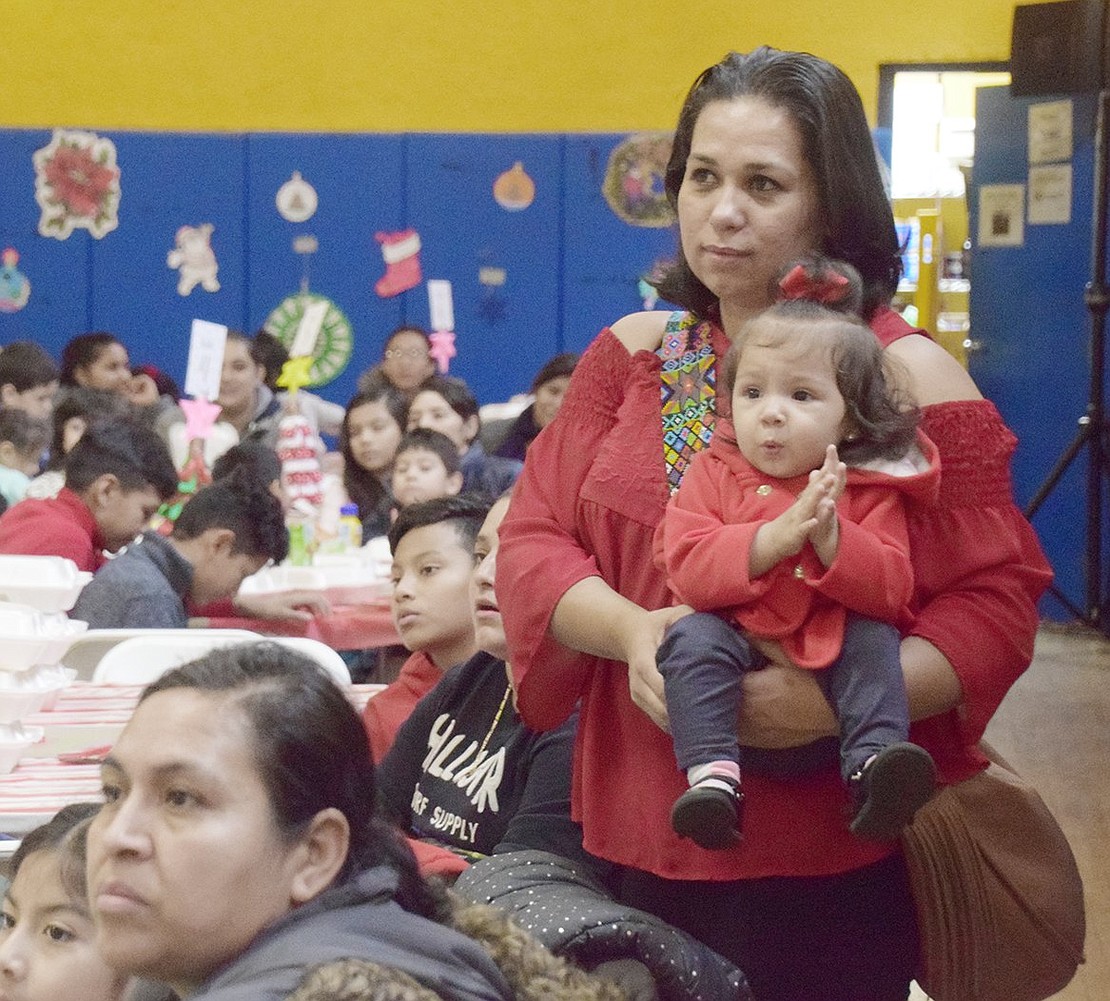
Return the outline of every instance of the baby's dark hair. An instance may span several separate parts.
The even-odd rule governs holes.
[[[85,802],[66,805],[50,820],[28,833],[14,853],[8,865],[8,879],[14,879],[22,865],[30,855],[42,851],[55,853],[58,857],[61,883],[72,902],[87,910],[86,861],[86,838],[89,824],[101,807],[100,803]]]
[[[280,502],[269,492],[268,482],[263,482],[248,469],[239,468],[199,491],[184,507],[174,525],[172,537],[184,540],[196,538],[211,528],[225,528],[234,532],[235,540],[232,551],[253,556],[264,556],[279,564],[288,554],[288,538]]]
[[[60,380],[60,371],[53,358],[37,343],[30,341],[15,341],[3,347],[0,351],[0,386],[10,384],[19,393],[41,386],[45,386]]]
[[[20,455],[25,456],[43,453],[50,443],[52,432],[51,424],[45,420],[31,417],[24,411],[12,408],[0,408],[0,442],[9,442]]]
[[[429,428],[416,428],[405,433],[398,445],[395,455],[395,462],[403,454],[410,451],[424,451],[433,453],[441,459],[449,475],[459,472],[461,467],[461,458],[454,442],[443,433]]]
[[[437,498],[407,506],[400,510],[388,533],[388,539],[391,553],[395,553],[402,538],[411,531],[434,524],[446,523],[453,527],[463,548],[473,551],[474,542],[491,506],[489,499],[484,495],[464,493],[456,495]]]
[[[754,338],[767,345],[826,345],[839,392],[845,401],[847,422],[853,434],[837,444],[841,460],[852,466],[876,459],[902,458],[914,442],[921,414],[906,390],[901,388],[897,364],[888,357],[872,331],[859,315],[863,284],[856,270],[847,263],[816,256],[796,261],[772,287],[779,301],[747,322],[725,356],[720,379],[722,392],[731,397],[744,347]]]

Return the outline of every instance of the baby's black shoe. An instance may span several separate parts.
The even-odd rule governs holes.
[[[936,786],[936,767],[928,752],[916,744],[901,742],[890,745],[871,757],[848,781],[856,810],[849,827],[856,836],[872,840],[890,840],[898,837],[903,827],[911,821],[916,811],[930,799]]]
[[[743,809],[743,795],[737,782],[728,777],[714,776],[693,786],[677,799],[672,809],[671,824],[676,833],[692,840],[703,848],[710,850],[724,850],[739,843]]]

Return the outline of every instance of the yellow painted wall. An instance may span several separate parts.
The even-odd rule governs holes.
[[[945,0],[900,4],[882,0],[797,0],[777,5],[749,0],[201,0],[7,0],[0,25],[3,106],[0,125],[182,130],[410,131],[576,131],[669,128],[694,75],[729,50],[764,44],[813,51],[841,65],[858,86],[873,117],[880,62],[1007,60],[1014,0]]]

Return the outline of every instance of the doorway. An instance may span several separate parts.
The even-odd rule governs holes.
[[[933,332],[940,343],[966,366],[968,350],[975,350],[969,306],[971,248],[967,196],[973,166],[976,92],[980,87],[1010,85],[1009,64],[1002,62],[930,64],[885,64],[880,67],[877,124],[877,136],[890,170],[891,199],[903,246],[903,276],[895,303],[911,322]]]

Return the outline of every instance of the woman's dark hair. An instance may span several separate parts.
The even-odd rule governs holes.
[[[24,861],[33,853],[44,851],[56,853],[58,857],[61,884],[73,902],[80,902],[84,907],[87,896],[86,871],[87,830],[89,823],[101,807],[100,803],[87,802],[66,805],[47,822],[34,829],[24,837],[8,864],[8,877],[13,881]]]
[[[562,377],[568,377],[572,375],[577,364],[579,356],[575,353],[564,353],[555,356],[548,360],[537,372],[531,384],[530,392],[534,394],[541,387],[552,380]]]
[[[373,381],[369,386],[355,395],[347,405],[339,434],[339,447],[344,460],[343,479],[350,500],[358,506],[361,518],[369,517],[382,505],[390,501],[389,491],[374,472],[362,468],[355,459],[351,450],[349,435],[349,417],[356,407],[381,402],[403,435],[407,424],[408,398],[382,377]]]
[[[382,816],[378,810],[374,767],[362,722],[342,691],[314,661],[273,642],[258,642],[216,649],[196,660],[169,671],[144,689],[139,704],[155,694],[179,688],[224,695],[233,700],[246,718],[258,775],[267,789],[273,816],[281,836],[291,843],[301,836],[318,812],[334,807],[344,815],[351,831],[348,855],[335,880],[341,884],[372,867],[385,864],[399,875],[398,903],[408,910],[435,919],[442,918],[442,900],[419,874],[415,859],[400,834]]]
[[[480,430],[479,406],[476,399],[465,381],[456,377],[432,375],[421,384],[416,391],[417,395],[427,391],[434,392],[441,396],[456,413],[465,421],[473,417],[478,419],[478,429]],[[477,430],[471,440],[472,441],[478,436]]]
[[[61,371],[60,378],[62,385],[77,386],[75,375],[76,371],[95,363],[105,349],[114,344],[123,344],[116,336],[108,332],[98,331],[74,336],[63,348],[61,354]]]
[[[836,66],[812,54],[760,47],[747,54],[733,52],[699,76],[688,93],[679,117],[665,177],[665,189],[672,207],[677,207],[678,195],[686,170],[695,124],[706,104],[751,96],[788,111],[800,132],[803,153],[815,176],[824,240],[818,251],[855,266],[863,281],[863,317],[868,319],[894,296],[901,272],[900,247],[861,99],[850,79]],[[653,283],[662,297],[704,317],[715,315],[718,299],[694,276],[679,245],[674,262]]]
[[[262,365],[265,370],[265,384],[273,391],[278,391],[277,380],[285,363],[289,358],[289,353],[285,346],[279,338],[262,328],[256,332],[251,342],[251,357],[258,364]]]
[[[122,418],[131,411],[126,400],[117,393],[75,386],[64,391],[55,406],[52,417],[53,429],[49,459],[46,469],[59,470],[64,466],[66,455],[63,445],[65,424],[72,418],[81,417],[88,427]]]
[[[779,301],[747,322],[728,350],[720,371],[721,391],[731,398],[744,346],[754,337],[766,345],[788,344],[793,347],[826,346],[853,433],[837,444],[840,459],[851,466],[875,459],[901,459],[914,442],[921,413],[892,376],[895,362],[887,356],[874,334],[859,315],[863,287],[858,272],[847,263],[811,257],[795,264],[811,283],[832,272],[848,280],[838,300],[819,302],[813,292]]]

